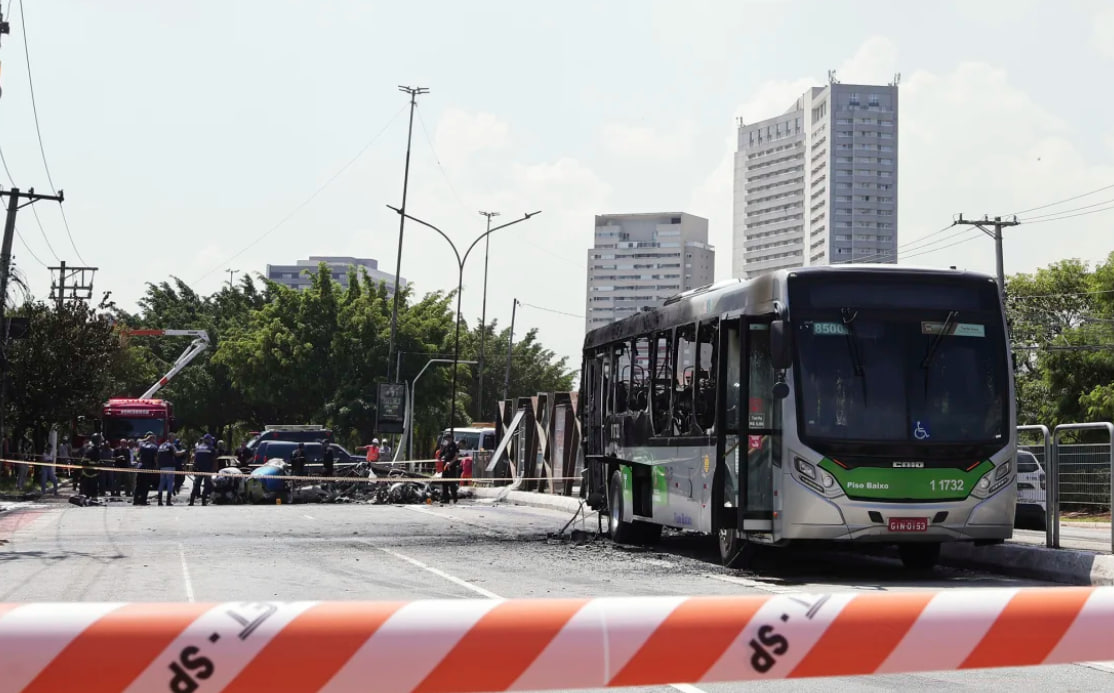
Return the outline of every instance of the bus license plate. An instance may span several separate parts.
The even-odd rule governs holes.
[[[928,518],[890,518],[888,522],[890,532],[926,532],[928,529]]]

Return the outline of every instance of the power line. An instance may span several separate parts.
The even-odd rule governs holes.
[[[1107,211],[1114,210],[1114,205],[1109,206],[1084,212],[1081,212],[1073,214],[1068,214],[1051,218],[1041,219],[1031,222],[1025,222],[1028,224],[1036,224],[1049,222],[1053,222],[1076,217],[1099,213]]]
[[[934,252],[963,244],[978,239],[977,234],[969,237],[941,247],[925,250],[906,256],[906,259],[917,256]]]
[[[1052,217],[1056,217],[1083,210],[1091,209],[1103,205],[1108,205],[1114,203],[1114,198],[1111,198],[1087,205],[1038,215],[1024,219],[1025,223],[1031,223],[1031,220],[1037,220]]]
[[[447,172],[443,166],[437,153],[424,121],[420,108],[416,108],[415,111],[424,136],[432,154],[436,164],[457,202],[465,210],[471,209],[462,199]]]
[[[919,250],[942,242],[961,234],[953,234],[940,239],[930,241],[926,240],[940,234],[954,227],[954,223],[932,232],[898,245],[894,252],[884,252],[835,262],[830,264],[846,264],[868,262],[877,259],[896,257],[901,255],[903,251]]]
[[[217,264],[211,269],[196,278],[195,281],[200,281],[214,272],[223,267],[263,240],[286,223],[311,202],[359,159],[379,138],[390,126],[406,106],[400,107],[381,129],[346,163],[310,195],[277,223],[236,253]]]
[[[552,313],[583,320],[585,316],[566,312],[535,305],[519,301],[519,305],[532,308],[546,312]]]
[[[37,212],[37,208],[32,205],[31,209],[42,236],[49,250],[56,260],[61,260],[54,250],[45,231],[45,229]],[[6,159],[3,154],[2,148],[0,148],[0,161],[3,165],[4,170],[12,187],[15,187],[14,179],[7,164]],[[25,247],[31,252],[25,241],[24,242]],[[22,235],[19,240],[23,241]]]
[[[1109,189],[1114,188],[1114,184],[1110,184],[1091,191],[1070,197],[1054,202],[1041,205],[1031,208],[1010,213],[1002,216],[1012,216],[1029,212],[1061,204],[1085,197]]]
[[[23,0],[19,0],[21,29],[23,33],[23,39],[30,94],[38,142],[47,178],[53,195],[57,195],[57,189],[54,185],[48,164],[42,137],[33,82],[31,63],[29,55],[29,43],[25,23],[25,16]],[[63,206],[59,206],[68,238],[76,256],[83,264],[87,264],[80,254],[74,241]]]
[[[22,235],[20,231],[16,227],[15,232],[16,236],[30,255],[41,265],[49,268],[49,265],[41,259],[39,257],[31,248]]]

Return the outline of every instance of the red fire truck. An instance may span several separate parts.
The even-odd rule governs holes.
[[[140,329],[142,330],[126,330],[122,333],[129,336],[193,336],[193,341],[178,358],[169,371],[138,398],[114,398],[105,403],[102,414],[103,434],[108,441],[115,442],[123,438],[142,438],[149,432],[155,434],[161,443],[176,429],[172,404],[166,400],[153,398],[155,394],[194,359],[209,347],[209,336],[204,330]]]

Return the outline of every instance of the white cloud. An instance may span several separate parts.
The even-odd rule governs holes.
[[[434,139],[437,152],[445,165],[461,166],[475,153],[487,150],[500,150],[508,146],[511,141],[510,125],[491,113],[481,112],[471,112],[458,108],[448,108],[442,114],[437,123]]]
[[[957,230],[931,236],[929,240],[910,247],[909,243],[950,223],[953,215],[962,211],[970,218],[1018,211],[1085,192],[1114,182],[1114,162],[1107,149],[1081,147],[1071,138],[1077,134],[1060,114],[1045,107],[1011,81],[1005,69],[983,63],[966,61],[947,72],[918,71],[904,76],[900,89],[899,138],[899,245],[903,245],[902,262],[939,266],[956,265],[987,272],[994,272],[993,243],[974,228],[968,234]],[[1096,262],[1114,249],[1110,227],[1114,213],[1107,212],[1050,222],[1024,224],[1009,230],[1005,248],[1006,272],[1030,271],[1067,255]],[[717,277],[730,275],[734,136],[726,137],[723,157],[708,177],[692,191],[691,210],[711,218],[712,241],[717,247]],[[886,39],[871,38],[837,69],[840,81],[889,81],[896,66],[897,47]],[[814,79],[768,81],[738,111],[754,121],[782,112],[809,86],[823,83]],[[1073,209],[1105,199],[1102,195],[1031,213]],[[1105,140],[1114,149],[1113,134]],[[968,243],[949,245],[970,238]]]
[[[607,153],[627,159],[675,160],[691,155],[693,151],[695,128],[691,122],[685,121],[667,130],[659,130],[650,126],[621,123],[610,123],[604,126],[601,132],[602,146]]]
[[[1107,58],[1114,59],[1114,7],[1107,5],[1104,9],[1098,12],[1093,20],[1091,40],[1092,46],[1102,55]]]
[[[916,73],[903,83],[900,120],[899,234],[903,245],[948,223],[954,213],[964,212],[969,217],[1011,213],[1087,192],[1114,181],[1114,169],[1109,156],[1092,161],[1097,152],[1081,151],[1072,140],[1072,128],[1058,115],[1045,108],[1012,83],[1003,69],[980,63],[963,63],[947,74]],[[1027,223],[1009,230],[1005,246],[1006,273],[1029,271],[1066,256],[1098,260],[1112,249],[1109,213],[1079,216],[1056,222]],[[907,249],[901,259],[916,264],[955,265],[983,271],[994,271],[993,243],[974,230],[946,242]],[[1082,207],[1103,198],[1083,199],[1020,216],[1023,221],[1039,222],[1041,214]],[[952,247],[943,247],[966,238],[974,240]]]

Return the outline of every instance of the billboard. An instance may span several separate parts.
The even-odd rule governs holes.
[[[401,383],[379,383],[378,388],[376,415],[376,432],[381,433],[401,433],[405,431],[406,408],[406,385]]]

